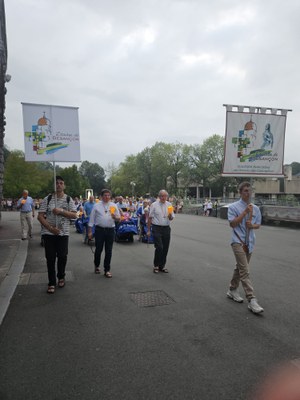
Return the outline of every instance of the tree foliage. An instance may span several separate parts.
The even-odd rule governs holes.
[[[292,175],[296,175],[296,174],[300,173],[300,163],[298,162],[293,162],[292,164],[291,162],[292,170]]]
[[[26,162],[22,151],[17,150],[9,152],[5,163],[4,174],[4,184],[3,189],[4,193],[4,197],[11,198],[17,198],[21,196],[23,190],[26,189],[29,191],[31,197],[38,198],[42,198],[54,190],[53,173],[53,165],[49,162]],[[91,188],[95,188],[100,191],[104,186],[103,182],[105,174],[103,168],[96,164],[92,164],[85,160],[82,170],[83,172],[87,171],[86,176],[79,172],[78,168],[75,164],[70,167],[63,168],[56,165],[56,173],[63,176],[66,186],[66,193],[73,197],[78,196],[85,197],[85,189]],[[93,180],[91,185],[89,179]],[[93,181],[95,186],[93,187]]]
[[[80,167],[79,168],[79,172],[81,175],[85,180],[85,184],[89,186],[84,189],[92,188],[94,192],[94,195],[100,195],[101,190],[106,186],[105,176],[105,172],[104,170],[99,164],[95,163],[91,163],[88,161],[83,161]]]
[[[66,192],[73,197],[78,196],[85,197],[85,189],[93,189],[95,195],[99,195],[104,186],[110,188],[115,195],[142,195],[149,194],[155,197],[161,188],[167,189],[171,195],[183,195],[190,186],[203,186],[202,197],[208,197],[211,192],[214,197],[222,197],[224,189],[227,193],[235,190],[241,178],[230,178],[221,176],[221,172],[224,153],[224,137],[217,135],[211,135],[201,144],[189,145],[178,143],[173,144],[158,142],[135,155],[129,155],[116,167],[112,162],[105,168],[109,179],[106,181],[105,171],[99,164],[83,161],[79,168],[75,165],[65,168],[57,167],[56,173],[63,176],[66,184]],[[5,154],[4,197],[19,197],[25,188],[29,190],[32,197],[43,197],[53,190],[53,165],[48,162],[33,163],[25,162],[23,152],[7,150]],[[293,175],[300,172],[300,163],[293,161],[292,166]]]
[[[21,151],[15,150],[17,151],[11,151],[5,163],[4,176],[4,197],[17,198],[21,196],[23,190],[27,189],[32,197],[43,197],[51,180],[52,176],[51,171],[44,170],[40,169],[38,163],[29,162],[25,162],[24,153]]]
[[[85,193],[85,189],[89,188],[88,186],[89,184],[85,178],[80,174],[76,165],[75,164],[70,167],[67,167],[59,171],[63,178],[66,186],[65,192],[72,197],[80,197],[80,196],[84,197]]]

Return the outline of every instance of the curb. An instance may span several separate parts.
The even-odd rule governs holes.
[[[23,240],[25,241],[20,240],[20,244],[7,275],[5,277],[0,286],[0,325],[1,325],[9,306],[11,300],[19,281],[21,274],[23,271],[27,257],[28,247],[28,240]]]

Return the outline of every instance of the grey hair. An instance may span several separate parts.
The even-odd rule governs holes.
[[[29,193],[28,190],[24,189],[23,192],[23,193],[27,193],[28,194]]]
[[[165,195],[169,196],[168,192],[164,189],[161,189],[158,194],[159,198],[162,194],[167,194]]]

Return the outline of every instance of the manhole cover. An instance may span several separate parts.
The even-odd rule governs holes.
[[[168,305],[175,302],[172,298],[163,291],[161,290],[155,290],[157,291],[152,291],[140,292],[130,293],[130,297],[131,299],[137,306],[142,307],[152,307],[159,306]]]

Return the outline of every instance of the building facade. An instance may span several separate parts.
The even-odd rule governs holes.
[[[6,74],[7,66],[7,45],[6,30],[5,13],[4,0],[0,0],[0,207],[1,207],[3,195],[3,188],[4,166],[4,146],[5,124],[5,103],[6,87],[5,85],[9,78]]]

